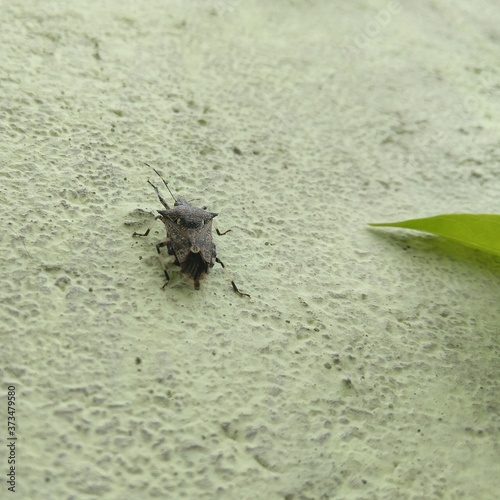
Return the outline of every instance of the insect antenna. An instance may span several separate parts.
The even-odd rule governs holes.
[[[163,182],[166,187],[174,200],[175,203],[177,203],[177,200],[170,189],[167,182],[165,180],[157,170],[145,162],[144,163],[144,164],[153,170],[160,178]]]

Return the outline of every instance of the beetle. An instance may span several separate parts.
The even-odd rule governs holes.
[[[194,290],[200,290],[200,282],[207,275],[215,263],[219,263],[230,279],[233,290],[241,296],[251,296],[239,290],[223,263],[216,255],[216,247],[213,241],[212,235],[213,219],[219,214],[206,211],[207,206],[196,207],[183,198],[176,199],[165,180],[157,170],[147,164],[160,177],[174,200],[174,206],[170,207],[160,194],[158,187],[148,179],[148,183],[152,186],[165,210],[156,210],[159,214],[148,228],[145,233],[134,232],[132,236],[147,236],[156,221],[161,220],[165,226],[167,234],[166,239],[156,245],[159,258],[166,280],[162,290],[168,284],[170,278],[165,265],[161,256],[161,248],[166,247],[169,255],[173,258],[173,263],[180,267],[182,273],[194,282]],[[227,234],[230,230],[221,233],[216,227],[217,235]]]

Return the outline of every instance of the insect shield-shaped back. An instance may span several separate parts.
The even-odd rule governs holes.
[[[200,282],[214,265],[216,257],[216,248],[212,238],[212,220],[217,214],[191,205],[185,199],[180,198],[171,209],[158,211],[167,229],[167,237],[166,244],[169,254],[175,258],[174,264],[180,266],[182,273],[194,280],[194,286],[197,291],[200,287]]]

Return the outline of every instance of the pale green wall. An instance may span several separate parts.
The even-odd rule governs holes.
[[[4,386],[17,386],[18,464],[17,499],[364,499],[495,498],[500,488],[500,413],[499,260],[419,234],[366,230],[366,223],[458,212],[498,213],[500,7],[493,2],[423,2],[259,1],[38,2],[17,0],[3,3],[0,36],[0,200],[1,204],[0,375]],[[165,236],[159,222],[148,239],[132,239],[131,234],[146,228],[159,202],[146,180],[151,174],[143,160],[161,170],[175,192],[218,213],[218,227],[234,231],[216,240],[220,257],[251,301],[235,295],[218,265],[197,293],[177,272],[165,291],[154,245]],[[0,437],[5,433],[6,404],[0,405]],[[6,473],[6,450],[0,456]]]

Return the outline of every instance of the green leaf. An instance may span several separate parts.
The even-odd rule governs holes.
[[[427,218],[415,219],[391,223],[369,223],[370,226],[394,227],[412,229],[431,233],[457,241],[464,245],[500,256],[500,215],[492,214],[446,214]]]

